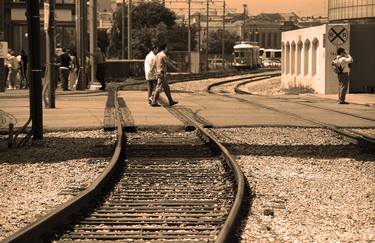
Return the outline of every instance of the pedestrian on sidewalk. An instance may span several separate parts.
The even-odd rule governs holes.
[[[9,77],[10,66],[9,59],[11,55],[10,56],[10,51],[12,50],[8,49],[8,52],[6,58],[4,60],[4,84],[6,85],[8,83]]]
[[[61,86],[64,91],[69,91],[68,86],[69,75],[70,71],[69,69],[71,61],[71,59],[70,57],[64,48],[62,49],[62,53],[59,58],[60,60],[59,75],[60,73]]]
[[[16,55],[14,51],[12,51],[10,52],[9,63],[9,85],[8,89],[16,89],[17,77],[17,76],[19,69],[19,63],[16,57]]]
[[[156,61],[157,48],[158,47],[154,46],[150,48],[149,47],[149,52],[146,57],[144,63],[145,76],[147,84],[147,95],[148,103],[151,104],[152,102],[153,97],[152,96],[156,86],[157,80]]]
[[[69,78],[68,89],[72,89],[76,87],[78,75],[78,60],[76,52],[73,50],[71,51],[70,51],[69,55],[71,59]]]
[[[100,47],[97,47],[97,50],[95,55],[97,68],[96,69],[96,79],[101,83],[101,87],[100,90],[105,90],[106,85],[105,82],[106,61],[105,56]]]
[[[163,89],[168,99],[170,107],[178,103],[172,99],[170,88],[167,81],[166,77],[167,73],[167,67],[170,62],[169,62],[166,54],[168,50],[167,48],[167,44],[162,44],[159,48],[160,52],[156,55],[155,66],[156,64],[157,77],[158,79],[155,91],[151,105],[154,106],[159,106],[161,105],[157,103],[161,90]]]
[[[24,88],[28,88],[29,84],[27,78],[27,72],[28,58],[25,50],[22,49],[20,53],[20,89]]]
[[[345,101],[346,94],[348,89],[349,81],[350,64],[353,63],[353,59],[351,56],[344,48],[341,47],[337,49],[337,55],[338,55],[334,61],[333,60],[334,64],[335,65],[339,68],[340,72],[338,72],[339,89],[338,92],[338,99],[339,104],[347,104],[349,103]]]

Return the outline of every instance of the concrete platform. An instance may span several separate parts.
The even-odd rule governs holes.
[[[168,129],[183,130],[187,125],[172,115],[173,111],[187,111],[198,119],[215,127],[265,126],[302,126],[313,127],[315,124],[290,117],[272,110],[263,109],[258,105],[265,105],[276,109],[280,109],[326,123],[342,127],[375,127],[375,109],[370,105],[375,103],[375,95],[369,94],[350,94],[347,99],[350,105],[338,105],[334,96],[308,95],[287,96],[266,98],[261,96],[233,95],[240,99],[234,100],[227,96],[199,93],[173,92],[173,98],[179,102],[172,110],[164,107],[150,107],[147,101],[146,92],[140,91],[119,91],[119,98],[124,100],[124,119],[131,119],[137,129]],[[58,92],[56,102],[56,109],[44,109],[44,128],[48,130],[69,129],[103,128],[104,116],[107,97],[107,92],[94,91],[76,92]],[[7,129],[4,114],[11,114],[7,119],[15,119],[17,128],[21,126],[27,121],[29,115],[29,105],[28,90],[17,90],[0,93],[0,116],[0,128]],[[353,118],[347,114],[354,115]]]

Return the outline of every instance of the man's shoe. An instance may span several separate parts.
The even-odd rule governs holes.
[[[342,101],[344,102],[339,102],[339,104],[350,104],[348,102]]]
[[[161,105],[157,103],[155,104],[151,104],[152,107],[160,107]]]
[[[178,104],[178,102],[177,101],[174,101],[168,105],[172,106]]]
[[[150,96],[148,99],[148,103],[151,104],[152,102],[152,98]]]

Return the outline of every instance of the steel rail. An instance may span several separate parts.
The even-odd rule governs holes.
[[[239,223],[241,219],[241,209],[245,202],[245,192],[246,188],[245,183],[245,178],[241,169],[241,168],[230,153],[225,147],[214,135],[210,133],[208,129],[204,127],[197,121],[187,113],[172,107],[169,109],[174,109],[180,116],[176,118],[185,117],[197,128],[199,133],[203,136],[205,141],[209,143],[213,149],[217,151],[221,151],[222,156],[224,160],[227,165],[233,172],[236,186],[235,190],[236,194],[233,204],[226,220],[224,224],[220,230],[215,242],[219,243],[232,242],[235,237],[236,228]],[[163,99],[162,102],[163,106],[167,106],[166,102]]]
[[[322,128],[328,129],[344,137],[347,141],[351,142],[371,151],[375,151],[375,138],[373,138],[357,132],[345,130],[336,126],[331,124],[327,124],[313,119],[309,119],[296,114],[291,112],[284,111],[265,105],[250,101],[244,98],[238,97],[234,97],[229,95],[223,94],[214,93],[210,91],[211,87],[207,87],[208,93],[224,96],[228,98],[235,99],[244,102],[266,109],[276,112],[288,115],[288,116],[296,118],[303,121],[308,122]],[[214,86],[219,85],[223,85],[232,81],[227,82],[220,82],[220,84],[216,83],[215,82]],[[256,80],[249,80],[245,83],[249,83]],[[236,85],[237,89],[241,84]],[[244,90],[241,94],[246,93]]]
[[[279,72],[263,73],[259,73],[249,76],[231,79],[225,80],[218,82],[210,84],[207,86],[205,91],[208,93],[214,93],[212,90],[212,88],[218,86],[243,80],[248,80],[247,82],[259,81],[259,79],[255,80],[252,79],[260,78],[265,77],[263,78],[270,77],[280,76],[281,73],[278,71]]]
[[[109,164],[99,177],[86,189],[73,198],[38,220],[1,241],[2,242],[22,243],[29,242],[42,242],[47,237],[46,232],[53,232],[59,225],[71,222],[71,218],[76,215],[90,203],[93,200],[99,195],[101,190],[110,182],[113,176],[121,165],[121,160],[122,162],[125,156],[125,150],[123,145],[126,138],[126,134],[123,131],[119,114],[116,111],[117,140],[113,155]],[[116,93],[114,97],[117,110],[119,106],[117,100],[117,88],[113,91]]]
[[[292,101],[288,99],[279,97],[271,97],[268,95],[260,95],[262,96],[271,99],[276,99],[283,100],[288,102],[292,102],[297,104],[309,107],[311,107],[323,110],[329,111],[354,117],[370,121],[375,121],[375,119],[374,119],[360,115],[358,115],[347,112],[340,111],[332,109],[326,108],[321,107],[310,104],[303,103],[302,101]],[[240,94],[252,95],[259,96],[259,95],[246,91],[240,88],[240,87],[252,82],[257,81],[259,80],[253,80],[255,81],[249,80],[251,81],[240,82],[242,83],[237,84],[234,88],[235,93]]]

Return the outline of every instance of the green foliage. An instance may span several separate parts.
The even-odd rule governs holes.
[[[135,6],[133,10],[132,21],[132,40],[133,58],[144,58],[147,53],[147,48],[153,44],[157,44],[168,41],[169,43],[169,36],[176,36],[169,31],[175,28],[175,24],[176,16],[174,12],[157,2],[148,2],[144,3],[141,3]],[[116,10],[113,15],[113,25],[111,30],[110,39],[109,55],[112,57],[121,57],[122,41],[122,8],[125,8],[125,14],[127,13],[127,5],[126,5]],[[125,29],[125,52],[127,52],[127,14],[125,17]]]
[[[222,35],[223,31],[224,30],[220,29],[218,30],[209,32],[209,53],[214,54],[221,54],[222,52]],[[230,55],[233,51],[233,46],[235,45],[236,41],[237,41],[241,40],[239,36],[233,33],[227,32],[229,31],[224,31],[224,51],[225,55]],[[206,43],[207,39],[204,39],[203,42]],[[206,45],[207,44],[203,44],[204,49]]]

